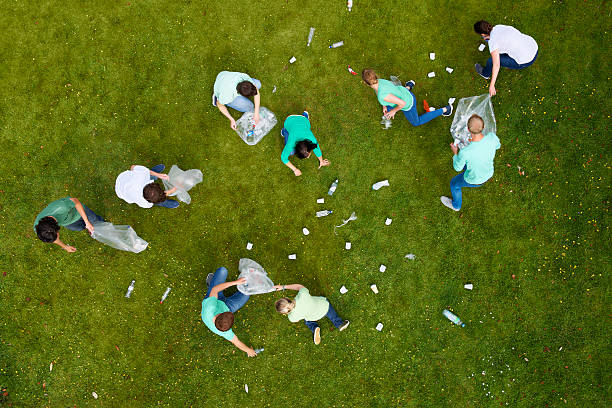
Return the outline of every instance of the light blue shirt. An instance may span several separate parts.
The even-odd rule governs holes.
[[[477,142],[472,141],[468,146],[460,150],[457,155],[453,155],[453,166],[456,171],[462,171],[465,166],[467,166],[464,176],[464,180],[468,183],[473,184],[482,184],[492,177],[494,173],[494,167],[493,160],[495,156],[496,150],[500,148],[500,140],[494,133],[490,132]]]
[[[216,328],[213,320],[214,316],[215,316],[221,313],[230,311],[228,306],[217,298],[210,296],[202,301],[202,306],[201,317],[205,325],[214,333],[224,338],[229,341],[233,339],[235,335],[231,329],[224,332],[220,331]]]

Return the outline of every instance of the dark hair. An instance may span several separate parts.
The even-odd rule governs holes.
[[[362,72],[362,80],[368,85],[372,85],[377,83],[378,79],[376,73],[371,69],[364,69]]]
[[[236,88],[239,93],[243,96],[247,97],[256,95],[258,93],[255,85],[249,81],[243,81],[239,83],[238,84]]]
[[[143,187],[143,195],[145,199],[149,202],[154,204],[163,202],[167,199],[165,192],[162,188],[158,183],[153,182]]]
[[[38,224],[36,226],[36,231],[38,238],[42,241],[46,243],[50,243],[55,242],[58,237],[58,231],[60,230],[60,226],[54,218],[50,216],[46,216],[39,220]]]
[[[224,332],[228,331],[232,326],[234,322],[234,317],[233,313],[228,311],[217,315],[215,319],[215,326],[219,331]]]
[[[295,146],[295,151],[298,158],[303,159],[307,158],[309,153],[314,149],[318,147],[318,145],[308,140],[302,140],[297,142]]]
[[[474,29],[477,34],[481,34],[490,35],[491,31],[492,31],[493,27],[489,22],[482,20],[480,20],[474,24]]]

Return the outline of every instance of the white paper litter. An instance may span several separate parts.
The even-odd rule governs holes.
[[[406,255],[405,254],[405,258],[407,258],[411,260],[413,260],[417,257],[414,254],[410,253]]]
[[[431,78],[435,77],[435,73],[433,70],[432,72],[430,72],[426,75],[430,78]]]
[[[249,391],[248,385],[246,384],[245,383],[244,388],[246,393],[250,392]]]
[[[51,372],[53,368],[53,362],[51,362],[49,367],[49,371]]]
[[[466,284],[465,283],[464,288],[468,290],[472,290],[473,288],[473,284]]]
[[[348,290],[344,285],[339,289],[341,290],[339,290],[341,294],[344,294],[348,292]]]
[[[376,294],[380,293],[379,292],[376,284],[372,284],[370,287],[372,291]]]
[[[454,71],[454,69],[449,67],[446,67],[446,71],[450,74]]]
[[[347,250],[351,249],[351,242],[346,242],[345,245],[345,249]]]
[[[482,52],[482,50],[483,52],[486,46],[485,44],[480,44],[478,48],[478,50]]]
[[[430,60],[435,60],[435,55],[436,57],[435,53],[429,53],[429,56]]]
[[[325,199],[323,198],[319,198],[318,200],[317,198],[317,203],[319,204],[323,204],[325,201]]]
[[[389,186],[389,181],[387,180],[384,180],[377,182],[373,184],[372,189],[374,190],[378,190],[384,186]]]
[[[296,57],[294,56],[288,61],[292,64],[296,61]]]
[[[380,332],[380,330],[381,332],[383,328],[383,324],[382,323],[378,323],[376,327],[376,330]]]
[[[288,259],[293,260],[297,259],[296,258],[296,254],[290,254],[288,257]]]
[[[250,242],[248,242],[246,246],[247,251],[248,250],[251,250],[253,248],[253,244]]]
[[[385,225],[390,225],[392,223],[392,219],[390,218],[386,218],[385,223]]]
[[[345,225],[349,222],[357,219],[355,212],[353,212],[348,219],[344,220],[343,219],[343,223],[334,227],[334,233],[337,234],[336,229],[337,228],[341,227]]]
[[[96,392],[92,392],[92,397],[93,395],[94,399],[98,399],[98,394]]]
[[[386,266],[383,264],[381,264],[379,268],[380,273],[381,272],[385,272],[386,270]]]
[[[277,89],[276,85],[275,85],[272,91],[272,93],[274,93],[278,90]]]
[[[302,231],[304,235],[307,235],[305,236],[309,235],[310,232],[309,231],[305,226]]]

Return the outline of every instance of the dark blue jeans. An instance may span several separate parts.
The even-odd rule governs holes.
[[[416,106],[417,104],[416,98],[413,93],[409,91],[413,99],[413,103],[411,109],[407,111],[401,111],[409,122],[414,126],[418,126],[426,123],[437,117],[441,116],[443,112],[442,108],[436,110],[432,112],[427,112],[420,116],[418,115]],[[388,111],[394,108],[388,106],[386,107]]]
[[[165,201],[160,203],[156,203],[155,205],[169,208],[174,208],[177,204],[176,205],[176,200],[166,199]],[[154,172],[158,173],[162,172],[165,168],[165,164],[160,164],[151,168],[150,170]],[[158,177],[151,175],[150,180],[154,181],[158,179]]]
[[[333,323],[336,328],[338,328],[343,324],[343,320],[338,315],[332,306],[330,302],[329,304],[329,308],[326,317]],[[304,321],[307,327],[314,333],[314,330],[319,326],[317,322],[318,321],[308,321],[306,320]]]
[[[96,222],[105,222],[104,218],[98,215],[82,203],[86,215],[90,223],[93,224]],[[80,231],[86,229],[85,222],[82,218],[69,225],[63,226],[67,229],[73,231]]]
[[[482,184],[477,184],[479,185],[467,183],[464,178],[464,172],[463,172],[453,178],[450,183],[450,187],[452,196],[452,204],[455,209],[460,209],[462,205],[462,194],[461,189],[465,187],[473,188],[482,186]]]
[[[519,64],[512,58],[507,54],[500,54],[500,66],[505,67],[511,69],[522,69],[527,67],[533,64],[537,58],[539,50],[538,50],[532,61],[524,64]],[[483,76],[489,77],[492,75],[492,71],[493,63],[492,58],[489,58],[483,71]]]
[[[230,296],[226,298],[223,292],[218,292],[218,299],[226,304],[232,313],[234,313],[244,306],[250,297],[238,291]],[[213,287],[222,283],[226,282],[228,274],[228,270],[224,267],[219,267],[215,272],[212,278],[206,294],[205,299],[208,298]]]

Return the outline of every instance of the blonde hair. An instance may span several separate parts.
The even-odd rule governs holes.
[[[478,134],[482,132],[484,128],[484,122],[482,118],[478,115],[477,114],[473,114],[469,119],[467,124],[469,132],[473,134]]]
[[[276,311],[282,314],[287,314],[291,312],[295,306],[295,301],[291,299],[287,298],[282,298],[278,300],[275,302]]]
[[[376,74],[374,70],[368,69],[364,69],[362,72],[362,78],[364,82],[368,85],[372,85],[378,83],[378,79]]]

